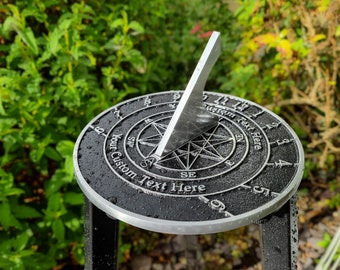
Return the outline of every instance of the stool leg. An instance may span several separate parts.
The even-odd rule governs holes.
[[[114,270],[118,269],[118,250],[119,228],[119,221],[109,217],[102,211],[95,206],[85,197],[84,229],[85,241],[85,270]]]
[[[266,218],[261,222],[260,226],[262,250],[262,264],[264,270],[280,269],[289,270],[297,270],[298,238],[298,212],[296,202],[297,197],[295,195],[280,209],[275,213]]]

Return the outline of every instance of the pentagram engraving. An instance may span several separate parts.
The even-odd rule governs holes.
[[[154,165],[167,170],[188,170],[207,169],[212,166],[227,160],[234,153],[236,146],[236,139],[229,128],[219,123],[218,125],[204,133],[197,136],[197,137],[181,146],[173,152],[168,154]],[[145,127],[145,130],[149,128],[154,129],[155,134],[150,136],[144,136],[140,133],[147,132],[144,130],[140,132],[137,145],[140,155],[146,159],[153,155],[162,137],[167,126],[156,122],[151,122],[150,125]]]
[[[85,127],[76,144],[75,157],[75,169],[79,185],[90,200],[113,216],[117,216],[128,223],[148,229],[165,232],[186,233],[215,232],[238,227],[259,219],[278,208],[295,192],[303,171],[303,154],[297,137],[283,120],[257,104],[232,96],[206,92],[203,97],[205,109],[217,116],[218,120],[215,126],[180,146],[160,159],[154,157],[155,151],[165,131],[182,95],[182,91],[172,91],[139,97],[117,105],[100,114]],[[167,221],[169,228],[157,228],[155,219]],[[195,220],[195,226],[186,224]],[[209,223],[209,229],[204,225]]]

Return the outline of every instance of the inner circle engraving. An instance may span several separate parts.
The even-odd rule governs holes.
[[[209,97],[214,99],[215,95],[207,94],[206,103],[207,109],[219,116],[219,121],[216,126],[192,139],[158,161],[153,155],[164,133],[178,103],[165,100],[140,108],[122,117],[108,132],[104,145],[104,154],[106,162],[112,171],[123,180],[137,189],[141,189],[149,193],[173,196],[198,196],[222,193],[239,187],[250,181],[259,174],[266,166],[270,156],[270,146],[265,130],[254,119],[234,105],[229,107],[209,102]],[[243,175],[242,180],[238,175]]]
[[[213,168],[218,165],[223,166],[225,171],[235,168],[247,156],[249,149],[248,140],[243,130],[232,124],[226,119],[221,119],[217,126],[200,135],[179,147],[179,148],[153,164],[154,169],[149,167],[147,173],[154,173],[156,177],[164,178],[165,175],[173,180],[184,179],[179,175],[184,171],[192,171],[199,173]],[[139,154],[142,159],[150,159],[155,151],[171,117],[172,111],[169,116],[154,120],[148,119],[148,124],[142,129],[139,132],[136,139],[136,147]],[[211,178],[215,176],[211,171],[208,175],[199,177],[197,173],[194,178],[190,178],[185,180],[195,180],[207,178]],[[134,126],[128,132],[129,135],[134,133]],[[168,172],[173,172],[173,177],[170,176]],[[225,123],[229,124],[226,127]]]

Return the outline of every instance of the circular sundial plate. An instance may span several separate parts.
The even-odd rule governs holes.
[[[119,104],[105,111],[92,120],[84,129],[78,138],[74,151],[74,160],[76,177],[81,188],[90,201],[109,215],[138,227],[159,232],[181,234],[199,234],[223,231],[246,225],[258,220],[280,208],[296,191],[302,177],[304,162],[303,151],[300,141],[292,129],[279,117],[261,106],[246,100],[228,95],[206,92],[203,97],[206,109],[217,116],[219,120],[217,125],[158,160],[153,156],[181,97],[183,91],[171,91],[138,97]]]

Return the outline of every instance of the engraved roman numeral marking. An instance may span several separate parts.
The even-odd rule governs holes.
[[[256,118],[264,113],[263,109],[262,111],[260,111],[256,113],[250,114],[249,117],[253,119],[257,119]]]
[[[144,106],[148,107],[149,106],[152,104],[152,101],[150,97],[148,96],[147,96],[144,101]]]
[[[213,102],[216,103],[214,104],[226,106],[226,104],[229,100],[229,98],[227,97],[221,96]]]
[[[243,111],[247,109],[248,107],[249,109],[249,104],[246,102],[238,102],[235,104],[231,106],[236,110]]]
[[[270,124],[266,124],[266,125],[261,128],[263,129],[267,129],[265,128],[269,129],[269,130],[278,128],[281,124],[280,122],[274,122]]]
[[[111,111],[116,118],[120,120],[124,119],[123,118],[121,115],[120,109],[119,111],[116,107],[113,111]]]
[[[270,144],[274,146],[278,146],[290,143],[296,141],[293,139],[284,139],[280,140],[277,140],[273,142],[270,142]]]
[[[299,165],[299,163],[293,163],[289,162],[279,159],[279,160],[272,163],[267,163],[267,166],[271,166],[276,168],[280,168],[280,169],[284,167],[295,167]]]

